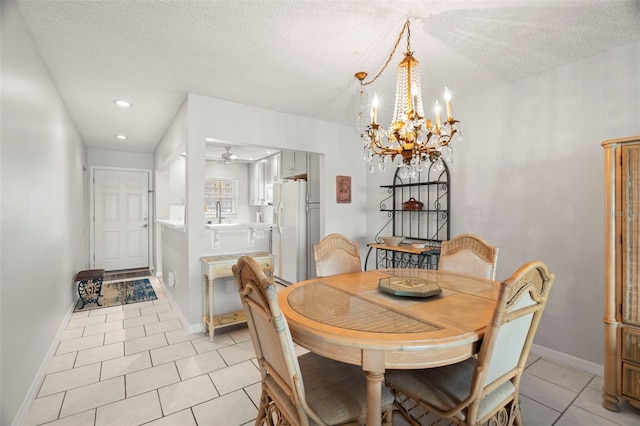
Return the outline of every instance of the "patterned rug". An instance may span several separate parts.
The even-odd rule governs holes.
[[[95,303],[87,303],[81,310],[82,300],[79,299],[73,312],[84,311],[141,302],[158,299],[148,278],[137,280],[114,282],[104,282],[101,291],[101,295],[98,299],[100,306]]]

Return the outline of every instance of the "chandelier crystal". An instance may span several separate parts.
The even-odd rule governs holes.
[[[392,52],[384,66],[372,80],[364,83],[367,73],[359,72],[354,75],[360,82],[360,97],[364,95],[364,86],[372,83],[382,74],[396,50],[406,30],[407,33],[407,48],[404,58],[398,66],[394,112],[390,127],[385,129],[378,122],[379,98],[375,95],[371,103],[369,124],[361,130],[365,160],[370,163],[369,170],[372,174],[375,170],[374,157],[378,157],[378,168],[384,172],[386,162],[391,162],[402,168],[402,176],[415,178],[420,171],[433,163],[437,169],[444,169],[443,160],[452,163],[452,141],[461,142],[459,122],[453,118],[451,112],[451,93],[446,87],[443,96],[446,109],[446,120],[441,120],[441,104],[436,100],[434,107],[435,121],[425,117],[421,93],[419,62],[413,57],[410,44],[410,23],[407,19]],[[364,115],[362,111],[358,114],[359,122],[363,125]]]

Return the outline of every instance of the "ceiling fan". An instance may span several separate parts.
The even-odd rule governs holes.
[[[229,164],[238,158],[238,156],[237,155],[230,152],[231,147],[230,146],[226,146],[224,147],[226,151],[227,152],[222,153],[221,156],[222,160],[225,164]]]
[[[208,161],[215,162],[221,162],[225,164],[230,164],[234,162],[238,157],[237,155],[231,152],[230,151],[231,147],[229,146],[224,146],[225,152],[221,153],[221,155],[220,159],[212,159]]]

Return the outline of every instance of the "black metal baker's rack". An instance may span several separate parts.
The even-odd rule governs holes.
[[[365,266],[373,249],[376,248],[376,268],[418,268],[437,269],[442,241],[450,239],[450,221],[451,217],[450,204],[451,186],[449,169],[445,161],[430,164],[427,169],[417,174],[415,178],[408,177],[402,178],[402,168],[397,168],[391,185],[381,185],[381,188],[386,188],[389,195],[380,202],[380,211],[387,214],[388,220],[376,235],[375,242],[369,245]],[[383,239],[386,236],[404,236],[404,242],[398,246],[385,245]],[[422,209],[405,208],[404,204],[412,198],[423,203]],[[425,243],[425,249],[414,249],[409,243]],[[442,164],[440,169],[437,164]]]

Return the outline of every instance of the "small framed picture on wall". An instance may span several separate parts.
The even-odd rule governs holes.
[[[351,176],[336,176],[336,203],[351,203]]]

